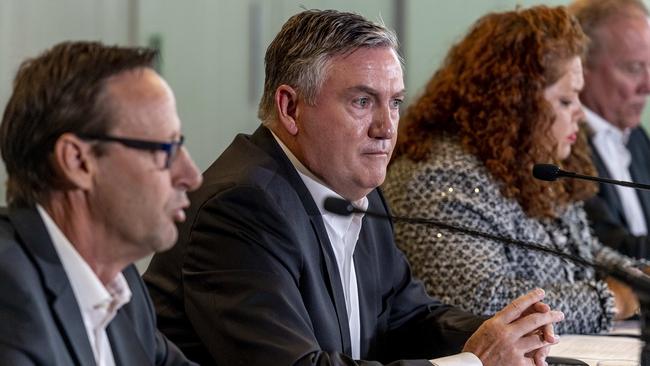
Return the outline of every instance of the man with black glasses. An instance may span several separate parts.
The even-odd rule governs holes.
[[[8,210],[0,215],[0,331],[0,364],[23,365],[192,365],[176,347],[158,332],[151,302],[133,262],[149,254],[170,248],[178,237],[175,223],[185,220],[184,209],[190,204],[185,193],[197,188],[203,180],[184,146],[173,93],[164,80],[151,68],[155,53],[147,49],[107,47],[97,43],[76,42],[60,44],[21,65],[0,128],[0,149],[8,172],[7,193]]]

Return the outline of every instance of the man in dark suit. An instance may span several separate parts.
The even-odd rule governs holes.
[[[599,176],[612,179],[650,183],[650,141],[645,131],[640,125],[641,117],[650,89],[650,25],[648,21],[648,10],[641,0],[576,0],[569,8],[579,20],[585,32],[591,40],[584,68],[585,85],[580,97],[585,110],[594,162],[597,168]],[[586,209],[597,235],[602,242],[629,256],[650,259],[650,191],[636,191],[630,188],[601,184],[598,195],[586,203]]]
[[[60,44],[21,65],[0,128],[0,147],[8,174],[7,193],[8,209],[0,215],[0,365],[192,365],[175,346],[157,331],[153,306],[133,262],[153,252],[169,249],[178,237],[174,222],[184,220],[184,209],[189,203],[185,193],[200,186],[201,176],[184,147],[173,95],[169,87],[151,67],[155,52],[146,49],[107,47],[97,43],[76,42]]]
[[[431,365],[427,359],[466,351],[434,362],[442,366],[455,362],[465,365],[518,365],[542,364],[548,344],[556,341],[549,326],[563,316],[539,302],[544,293],[539,289],[523,296],[487,322],[426,296],[421,283],[414,280],[403,254],[394,246],[392,225],[388,221],[360,215],[337,217],[323,210],[324,196],[339,196],[378,212],[389,213],[378,186],[382,183],[395,141],[400,105],[404,97],[404,84],[394,33],[359,16],[335,11],[305,11],[289,19],[267,50],[265,91],[258,111],[264,125],[251,135],[240,135],[204,174],[205,186],[190,196],[192,202],[186,225],[182,226],[178,244],[171,252],[156,254],[145,276],[154,301],[161,329],[189,355],[206,364],[229,365],[344,365],[388,363],[410,365]]]

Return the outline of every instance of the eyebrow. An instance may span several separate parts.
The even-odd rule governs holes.
[[[376,98],[378,98],[377,97],[379,93],[374,89],[370,87],[363,85],[357,85],[359,86],[354,86],[347,89],[348,92],[363,92],[371,95]],[[404,97],[405,95],[405,90],[404,88],[391,96],[393,97]]]

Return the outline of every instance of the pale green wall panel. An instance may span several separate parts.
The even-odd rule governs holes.
[[[189,149],[201,169],[206,169],[238,132],[251,132],[258,124],[256,112],[263,81],[263,57],[266,47],[288,17],[306,8],[331,8],[357,12],[373,20],[381,19],[391,28],[399,27],[405,60],[406,82],[409,98],[416,96],[433,73],[452,44],[460,39],[476,19],[487,12],[512,9],[517,5],[528,6],[542,3],[538,1],[489,0],[185,0],[16,0],[0,0],[0,105],[4,107],[11,90],[11,81],[19,64],[24,58],[34,56],[54,43],[67,39],[97,39],[108,43],[148,45],[152,40],[159,41],[163,55],[162,72],[176,93],[179,112],[183,121]],[[650,125],[650,108],[646,108],[643,124]],[[568,1],[549,0],[544,3],[550,5],[567,4]],[[4,182],[6,174],[0,164],[0,181]],[[0,187],[0,204],[4,203],[4,189]],[[400,8],[404,15],[403,19],[398,16]]]

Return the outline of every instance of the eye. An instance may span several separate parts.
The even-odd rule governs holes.
[[[625,72],[631,75],[638,75],[642,73],[646,67],[645,63],[639,61],[635,61],[633,62],[628,62],[621,65],[621,69]]]
[[[396,98],[391,100],[391,109],[399,109],[400,107],[403,103],[403,99]]]
[[[566,107],[567,107],[571,106],[572,102],[572,100],[567,98],[561,98],[559,101],[561,106]]]
[[[370,98],[366,97],[358,97],[360,98],[356,98],[353,102],[355,105],[359,107],[364,108],[368,107],[370,103]]]

